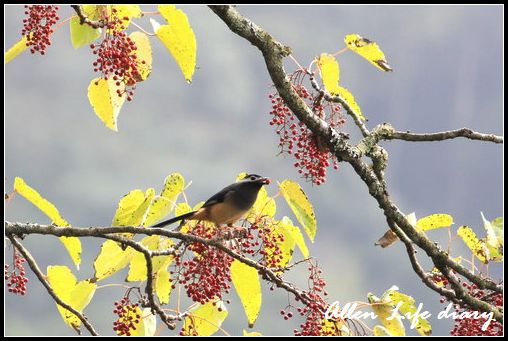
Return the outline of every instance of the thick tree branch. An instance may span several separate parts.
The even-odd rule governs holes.
[[[271,269],[261,265],[256,262],[237,253],[224,245],[220,239],[206,239],[190,234],[172,231],[161,228],[127,227],[91,227],[87,228],[73,227],[59,227],[51,225],[46,225],[26,223],[19,223],[5,222],[5,233],[19,236],[35,234],[50,235],[58,237],[64,236],[69,237],[97,237],[111,239],[125,243],[130,246],[133,242],[119,236],[115,236],[116,233],[129,233],[145,235],[159,235],[180,240],[186,243],[199,243],[215,247],[233,258],[258,270],[261,275],[276,286],[285,290],[293,295],[304,304],[309,304],[311,301],[306,294],[298,289],[292,284],[285,281]],[[138,245],[135,248],[146,255],[149,254],[153,256],[150,250],[147,250]]]
[[[78,317],[85,327],[90,333],[91,335],[96,336],[100,335],[97,332],[84,315],[76,310],[71,306],[61,300],[55,293],[49,284],[46,280],[46,276],[42,272],[38,266],[34,259],[26,248],[19,242],[18,242],[14,236],[6,231],[7,238],[9,239],[14,246],[21,254],[25,259],[30,268],[44,287],[45,287],[49,294],[57,304],[71,312]],[[80,330],[74,329],[78,332]]]
[[[451,268],[463,275],[468,274],[466,269],[454,261],[442,250],[425,236],[416,230],[392,201],[384,183],[369,166],[364,163],[360,158],[364,150],[349,145],[345,134],[338,133],[320,118],[316,116],[294,90],[290,81],[283,67],[283,58],[290,54],[290,49],[275,40],[272,36],[238,12],[235,8],[228,6],[210,6],[211,10],[224,21],[231,31],[249,41],[262,52],[270,76],[280,96],[295,115],[302,122],[315,134],[328,144],[329,149],[333,152],[338,159],[349,163],[367,186],[371,195],[375,198],[387,219],[392,221],[419,247],[424,250],[438,268],[443,269]],[[472,275],[469,279],[480,287],[502,292],[502,287],[488,280]],[[494,307],[482,301],[481,310],[494,313],[496,319],[502,321],[502,314]],[[473,302],[475,298],[466,293],[462,299]],[[366,128],[361,130],[365,137],[367,132]],[[448,270],[442,273],[450,273]],[[377,144],[377,140],[372,146]]]

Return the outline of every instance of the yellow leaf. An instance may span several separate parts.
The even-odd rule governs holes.
[[[130,266],[128,275],[126,281],[144,281],[147,279],[146,266],[146,262],[145,257],[143,253],[133,250],[134,254],[130,262]],[[152,236],[148,236],[142,239],[140,243],[144,246],[150,250],[154,250],[158,248],[159,236],[154,235]]]
[[[470,227],[466,226],[462,226],[458,228],[457,235],[461,237],[464,242],[476,257],[482,262],[486,264],[488,263],[489,254],[488,249],[484,242],[479,240],[474,231]]]
[[[235,259],[231,265],[231,277],[237,293],[242,303],[248,322],[249,328],[252,328],[259,314],[262,302],[261,285],[259,279],[258,270]]]
[[[134,254],[132,248],[128,248],[124,251],[115,241],[107,240],[102,244],[101,249],[97,257],[94,262],[95,275],[94,276],[98,281],[106,278],[117,272],[127,266],[131,260]]]
[[[151,205],[148,210],[144,224],[144,226],[150,226],[159,221],[170,213],[173,207],[175,206],[173,202],[166,198],[158,195],[153,198]]]
[[[447,214],[433,214],[420,219],[416,222],[416,229],[419,231],[426,231],[428,230],[451,226],[454,222],[452,216]]]
[[[184,190],[185,186],[185,181],[183,176],[179,173],[174,173],[167,176],[164,182],[164,187],[161,192],[160,195],[168,199],[176,202],[176,199],[180,193]]]
[[[92,79],[88,88],[88,95],[89,101],[93,108],[96,114],[106,126],[114,131],[118,131],[117,124],[117,120],[120,110],[126,99],[124,82],[118,87],[112,77],[107,80],[100,78]],[[116,92],[120,90],[121,96]]]
[[[80,18],[76,15],[71,18],[70,23],[70,29],[71,41],[74,48],[77,49],[85,45],[89,44],[99,38],[102,32],[102,28],[94,28],[87,24],[80,24]],[[81,5],[81,8],[84,14],[91,20],[98,20],[100,16],[99,13],[98,6],[94,5]]]
[[[50,202],[41,196],[36,190],[31,187],[20,177],[16,177],[14,183],[14,190],[34,205],[45,214],[50,218],[55,225],[65,227],[70,225],[66,220],[62,218],[57,208]]]
[[[293,232],[292,226],[283,223],[279,221],[280,222],[273,222],[271,230],[268,237],[271,241],[275,243],[275,247],[265,247],[264,251],[266,252],[267,261],[270,267],[277,268],[284,268],[291,261],[295,246],[296,243],[293,237]],[[279,239],[282,235],[283,240]]]
[[[138,18],[142,16],[141,8],[137,5],[114,5],[112,6],[107,6],[111,8],[110,10],[109,8],[108,13],[111,13],[111,10],[113,8],[117,10],[116,15],[121,21],[121,25],[124,27],[123,29],[119,28],[119,29],[123,30],[127,29],[130,24],[132,18]]]
[[[362,112],[359,105],[358,104],[355,99],[355,98],[349,90],[343,87],[338,86],[336,90],[336,93],[333,93],[333,95],[339,96],[347,103],[350,108],[360,119],[365,121],[365,117]]]
[[[180,203],[176,205],[175,212],[175,216],[179,216],[180,215],[185,214],[192,211],[193,209],[189,204],[185,203]]]
[[[336,321],[327,319],[323,319],[321,322],[322,327],[321,328],[321,332],[320,336],[352,336],[351,331],[344,322],[343,320]]]
[[[51,287],[57,296],[65,303],[69,305],[79,312],[83,312],[84,308],[89,304],[96,290],[96,284],[85,280],[78,283],[71,270],[65,266],[47,266],[47,279]],[[79,329],[81,322],[78,317],[58,304],[57,307],[65,323],[75,329]]]
[[[133,251],[133,255],[130,264],[129,272],[126,281],[132,282],[133,281],[144,281],[147,279],[146,266],[146,260],[144,254],[137,251]],[[139,243],[150,250],[168,250],[173,244],[173,240],[160,236],[154,235],[152,236],[148,236],[142,239]],[[156,256],[152,258],[152,270],[154,275],[161,270],[166,269],[173,259],[173,256],[167,255],[169,256]]]
[[[185,181],[183,176],[179,173],[174,173],[167,176],[165,180],[163,189],[161,191],[160,196],[155,197],[149,209],[145,222],[144,226],[150,226],[152,225],[166,216],[172,211],[176,204],[177,199],[179,195],[185,187]]]
[[[384,301],[379,298],[371,293],[368,293],[368,301],[372,304],[371,307],[376,315],[377,315],[379,320],[383,325],[388,330],[391,335],[398,336],[405,336],[405,329],[401,321],[401,317],[399,313],[393,314],[393,307],[390,301]],[[388,318],[392,316],[392,314],[395,315],[393,319],[388,320]]]
[[[398,308],[400,312],[405,315],[409,313],[409,314],[414,315],[417,311],[416,303],[413,297],[407,295],[399,292],[395,290],[387,290],[386,297],[390,299],[393,306],[397,306],[402,301],[402,305]],[[431,335],[432,328],[429,321],[423,317],[419,316],[417,319],[416,327],[415,327],[418,333],[423,336],[427,336]]]
[[[364,38],[357,34],[350,34],[346,35],[344,40],[348,48],[361,56],[366,59],[372,64],[381,70],[386,72],[393,71],[387,62],[384,54],[376,43],[368,39]]]
[[[185,318],[184,325],[184,331],[186,335],[190,335],[209,336],[214,334],[221,326],[228,315],[227,309],[224,303],[220,300],[213,301],[209,301],[203,305],[199,305],[189,311],[189,315]]]
[[[14,190],[35,206],[51,219],[54,225],[62,227],[68,227],[70,225],[60,214],[57,208],[50,202],[39,194],[36,190],[31,187],[20,177],[16,177],[14,183]],[[78,269],[81,262],[82,245],[78,237],[59,237],[59,239],[64,245],[74,263]]]
[[[289,206],[295,215],[299,223],[301,224],[309,238],[313,243],[317,230],[315,215],[312,206],[300,185],[293,181],[289,180],[284,180],[279,186],[280,190]]]
[[[141,78],[137,80],[139,82],[147,79],[151,73],[152,69],[152,50],[148,36],[144,33],[137,31],[130,34],[131,40],[135,42],[137,48],[134,53],[137,55],[137,63],[138,71],[140,72]]]
[[[247,332],[244,328],[243,332],[243,336],[261,336],[263,335],[259,332]]]
[[[282,220],[281,219],[281,224],[283,225],[285,232],[285,236],[292,238],[300,250],[304,258],[308,258],[309,256],[309,251],[306,244],[302,234],[300,230],[297,226],[294,226],[294,225],[290,218],[284,216]]]
[[[274,199],[268,196],[266,189],[263,186],[258,193],[257,199],[252,207],[246,216],[246,219],[252,223],[253,223],[258,219],[264,216],[267,216],[273,218],[276,212],[276,204]]]
[[[337,89],[338,87],[340,74],[339,65],[337,61],[333,55],[325,53],[322,53],[317,60],[317,64],[319,68],[324,87],[331,94],[335,94],[339,91]]]
[[[496,219],[490,222],[485,218],[482,212],[481,213],[482,218],[484,225],[484,229],[486,230],[487,234],[485,241],[489,251],[489,260],[499,262],[503,261],[504,250],[504,241],[503,218],[501,217]]]
[[[380,325],[375,325],[373,329],[373,335],[376,336],[393,336],[386,328]]]
[[[185,78],[188,82],[192,82],[192,77],[194,73],[196,64],[196,55],[197,45],[195,36],[185,13],[181,10],[172,5],[159,5],[158,7],[159,11],[169,24],[167,25],[161,25],[154,28],[156,35],[168,49],[179,66]]]
[[[26,46],[27,40],[25,36],[16,43],[5,53],[4,60],[4,64],[8,63],[19,55],[23,52],[28,48],[27,44]]]
[[[131,191],[127,194],[119,201],[118,206],[112,221],[112,226],[132,226],[133,216],[134,212],[140,207],[145,200],[145,193],[138,189]]]
[[[175,209],[175,216],[179,216],[183,214],[185,214],[189,212],[199,210],[197,209],[201,208],[205,201],[201,201],[193,207],[192,207],[186,203],[178,203]],[[186,233],[194,226],[199,222],[195,221],[189,220],[190,221],[186,221],[186,223],[180,230],[180,232],[185,233]],[[206,226],[212,227],[216,226],[212,223],[204,222]]]
[[[142,322],[143,336],[154,336],[156,332],[157,326],[157,321],[156,316],[152,313],[150,308],[145,308],[144,310],[143,308],[142,318]]]
[[[157,272],[157,275],[155,283],[155,291],[159,300],[160,304],[164,305],[169,303],[169,300],[171,291],[171,287],[172,283],[170,281],[170,276],[169,272],[165,269]]]

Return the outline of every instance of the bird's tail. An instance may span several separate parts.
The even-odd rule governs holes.
[[[174,223],[185,219],[190,217],[194,215],[197,211],[192,211],[187,213],[186,213],[176,217],[172,218],[168,220],[163,221],[149,227],[155,228],[162,227],[163,227]]]

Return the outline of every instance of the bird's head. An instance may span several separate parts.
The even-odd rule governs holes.
[[[263,177],[259,175],[255,174],[248,174],[244,176],[241,181],[243,183],[253,183],[261,185],[267,185],[271,182],[269,178]]]

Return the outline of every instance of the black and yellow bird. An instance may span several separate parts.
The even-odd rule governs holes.
[[[204,203],[202,207],[197,210],[163,221],[150,227],[163,227],[179,221],[191,220],[208,221],[213,223],[219,226],[225,224],[230,226],[235,222],[242,218],[246,214],[256,201],[258,193],[262,186],[270,184],[270,179],[256,174],[247,174],[243,179],[226,187],[211,197]]]

